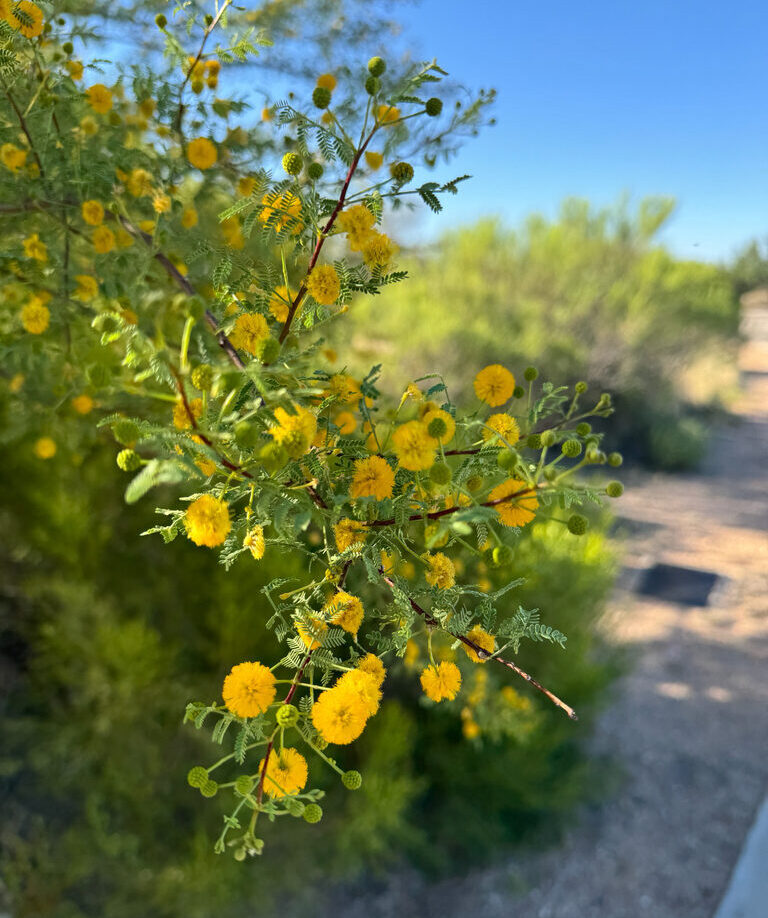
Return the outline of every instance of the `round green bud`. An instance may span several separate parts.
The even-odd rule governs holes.
[[[62,45],[62,49],[66,55],[71,55],[74,49],[74,45],[70,42],[66,42]]]
[[[445,420],[440,417],[435,417],[430,422],[427,429],[429,436],[435,439],[440,439],[444,437],[448,429]]]
[[[293,704],[283,704],[278,710],[276,716],[277,724],[282,727],[293,727],[299,722],[299,710]]]
[[[264,445],[259,452],[259,458],[265,469],[269,474],[273,474],[283,468],[287,460],[287,456],[285,450],[275,442],[271,442]]]
[[[412,165],[404,161],[400,161],[392,164],[390,167],[390,173],[393,179],[397,184],[402,185],[406,184],[412,180],[414,175],[414,170]]]
[[[281,347],[279,342],[276,338],[269,336],[259,340],[256,347],[256,356],[262,364],[270,364],[276,360],[280,353]]]
[[[260,431],[257,426],[247,421],[239,421],[235,426],[234,434],[236,443],[240,446],[248,448],[256,446],[260,439]]]
[[[516,385],[513,390],[513,397],[518,399],[523,398],[526,393],[524,388],[520,385]]]
[[[587,530],[588,526],[588,522],[586,518],[579,514],[572,514],[568,520],[567,525],[570,532],[575,535],[583,535]]]
[[[443,106],[443,101],[433,96],[432,98],[428,99],[425,106],[425,111],[428,116],[433,117],[440,116]]]
[[[312,824],[318,823],[322,819],[323,813],[322,809],[318,804],[310,803],[304,808],[303,817],[306,822]]]
[[[576,432],[579,436],[584,437],[591,433],[592,429],[590,424],[586,422],[580,422],[576,428]]]
[[[430,468],[429,477],[432,482],[438,485],[444,485],[451,481],[452,475],[451,468],[445,463],[441,462],[437,462]]]
[[[202,795],[209,798],[215,796],[218,790],[218,783],[212,779],[208,778],[204,784],[199,789]]]
[[[556,469],[551,467],[546,467],[543,472],[544,478],[548,481],[554,481],[558,474]]]
[[[518,454],[515,450],[509,449],[502,449],[498,454],[496,460],[498,466],[503,469],[511,469],[516,463],[518,458]]]
[[[598,407],[609,407],[612,403],[612,399],[610,393],[602,393],[599,400]]]
[[[582,445],[577,439],[568,439],[563,443],[561,448],[563,455],[564,455],[570,458],[576,458],[582,453]]]
[[[619,481],[610,481],[606,487],[606,493],[610,498],[615,498],[621,497],[624,491],[624,485]]]
[[[466,484],[467,488],[470,492],[474,492],[479,490],[483,485],[484,481],[482,476],[476,475],[472,475],[467,479]]]
[[[617,452],[611,452],[608,456],[608,464],[613,467],[620,467],[623,463],[623,457],[621,453]]]
[[[90,384],[96,388],[102,388],[107,386],[111,381],[111,374],[109,368],[102,364],[91,364],[86,370],[86,376]]]
[[[531,382],[537,379],[539,374],[537,368],[530,366],[525,369],[523,376],[524,375],[525,380]]]
[[[191,378],[192,383],[199,391],[209,391],[212,386],[214,378],[214,372],[212,367],[208,364],[204,363],[199,365],[192,371]]]
[[[323,165],[317,162],[311,162],[307,168],[307,174],[311,181],[318,181],[322,177],[324,170]]]
[[[605,464],[607,461],[607,457],[605,453],[598,449],[589,449],[586,454],[587,461],[594,464]]]
[[[166,16],[162,14],[158,14],[155,18],[155,22],[159,29],[164,29],[167,25],[167,20]]]
[[[208,780],[208,770],[202,766],[195,766],[187,773],[187,783],[194,788],[201,788]]]
[[[328,741],[318,735],[313,741],[314,747],[321,751],[325,750],[328,745]]]
[[[245,861],[247,854],[245,847],[239,847],[234,851],[233,856],[236,861],[241,862]]]
[[[133,449],[124,449],[116,456],[116,462],[119,468],[126,472],[130,472],[138,470],[141,466],[142,462],[141,458]]]
[[[492,555],[493,564],[498,567],[505,566],[511,562],[513,553],[511,548],[507,545],[502,545],[494,547]]]
[[[326,109],[330,105],[331,99],[331,91],[324,87],[316,87],[312,94],[312,100],[314,105],[319,109]]]
[[[371,75],[367,77],[364,85],[367,93],[372,96],[376,95],[381,90],[381,81],[376,77]]]
[[[541,435],[535,433],[529,435],[526,439],[526,446],[532,449],[540,449],[542,445],[542,440]]]
[[[118,442],[125,446],[129,446],[136,442],[139,436],[139,427],[132,421],[125,419],[114,422],[111,427],[113,435]]]
[[[354,790],[359,789],[362,784],[362,777],[359,771],[353,770],[344,772],[342,776],[342,783],[347,789]]]
[[[299,175],[303,168],[303,160],[299,153],[293,152],[287,152],[282,159],[282,166],[284,170],[288,175],[295,176]]]
[[[575,392],[579,394],[583,394],[587,391],[588,385],[585,381],[580,381],[575,384]]]
[[[237,794],[244,797],[249,795],[253,789],[254,785],[254,782],[250,775],[243,774],[236,778],[234,784],[234,789]]]
[[[297,335],[293,333],[290,333],[284,342],[284,347],[288,350],[294,350],[298,349],[299,345],[299,339]]]
[[[375,56],[370,59],[368,63],[367,68],[370,74],[375,77],[380,77],[386,70],[386,62],[381,57]]]
[[[556,433],[552,430],[547,430],[541,433],[541,441],[542,445],[546,447],[550,447],[554,445],[556,441]]]
[[[301,817],[305,810],[305,804],[299,800],[289,798],[286,802],[286,809],[289,814],[294,817]]]

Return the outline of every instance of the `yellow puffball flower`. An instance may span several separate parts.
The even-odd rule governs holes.
[[[328,601],[323,608],[323,612],[330,617],[331,624],[337,625],[349,633],[356,634],[364,617],[364,610],[360,599],[344,591],[338,591]]]
[[[283,447],[291,458],[298,458],[306,453],[311,447],[317,433],[317,420],[314,414],[301,406],[295,405],[293,414],[278,406],[273,413],[277,424],[270,427],[268,431],[278,445]]]
[[[399,250],[398,246],[389,239],[385,234],[377,233],[373,233],[366,239],[362,249],[363,259],[366,265],[372,269],[378,268],[382,269],[387,267],[395,257]]]
[[[327,73],[318,77],[316,85],[319,87],[327,89],[332,92],[337,87],[337,81],[333,74]]]
[[[92,240],[95,251],[100,254],[105,254],[113,250],[116,244],[115,234],[107,226],[99,226],[93,231]]]
[[[288,316],[290,307],[295,297],[295,293],[284,285],[276,287],[271,296],[269,303],[269,308],[272,315],[280,322],[285,322]]]
[[[71,60],[73,61],[67,61],[65,65],[72,80],[76,81],[82,79],[84,67],[82,61]]]
[[[316,617],[311,617],[309,628],[302,622],[295,622],[295,628],[300,638],[307,650],[313,651],[317,649],[321,646],[328,628],[327,623]]]
[[[427,428],[428,433],[443,444],[449,443],[455,435],[456,425],[453,416],[448,412],[438,408],[428,410],[421,416],[421,421]],[[441,423],[433,424],[434,420]]]
[[[362,394],[359,383],[353,378],[347,374],[340,373],[332,376],[329,382],[328,394],[334,397],[342,404],[356,405],[360,401]]]
[[[256,187],[256,181],[253,177],[244,176],[239,179],[237,185],[237,191],[240,196],[244,197],[248,197],[252,194]]]
[[[443,661],[436,665],[430,665],[422,671],[420,678],[421,685],[424,692],[432,701],[439,702],[445,699],[451,700],[455,698],[461,686],[461,673],[455,663]]]
[[[366,163],[370,169],[374,171],[379,169],[383,163],[383,153],[371,151],[367,151],[364,155]]]
[[[164,193],[157,192],[153,196],[152,205],[156,213],[161,214],[169,212],[171,209],[172,202],[170,196]]]
[[[73,298],[80,300],[82,302],[87,302],[94,298],[98,293],[98,283],[97,279],[90,275],[76,275],[75,279],[77,286],[73,294]]]
[[[39,238],[38,233],[34,233],[24,239],[22,243],[24,250],[26,256],[41,262],[47,262],[47,246]]]
[[[52,438],[46,436],[38,439],[34,445],[34,452],[37,457],[44,460],[52,458],[57,453],[57,446],[55,442]]]
[[[382,456],[372,456],[355,461],[354,466],[355,471],[349,491],[350,497],[355,500],[364,497],[373,497],[378,500],[383,500],[392,496],[394,485],[395,474],[388,462]]]
[[[334,537],[338,551],[342,552],[351,547],[356,546],[361,547],[366,537],[366,529],[363,523],[349,518],[341,518],[338,523],[333,526]]]
[[[202,495],[190,504],[184,515],[184,524],[188,538],[198,546],[216,547],[224,542],[231,528],[231,523],[228,504],[209,495]]]
[[[111,92],[107,87],[102,84],[95,84],[86,90],[86,94],[89,105],[96,112],[100,114],[104,114],[110,111],[113,105],[113,97]]]
[[[238,349],[244,350],[252,355],[256,355],[259,342],[270,335],[266,319],[259,313],[247,313],[239,316],[230,335],[231,342]]]
[[[43,12],[37,5],[27,0],[20,0],[20,2],[12,5],[5,17],[10,25],[27,38],[31,39],[40,35],[43,30]],[[23,13],[23,18],[18,15],[19,11]]]
[[[24,166],[27,156],[27,151],[21,149],[10,143],[5,143],[0,148],[0,160],[6,168],[13,172],[17,172]]]
[[[480,626],[476,625],[467,633],[466,637],[485,651],[490,654],[495,650],[495,638]],[[477,663],[486,662],[486,660],[481,658],[476,651],[462,644],[462,646],[467,655],[472,661]]]
[[[41,334],[46,331],[49,326],[50,320],[50,310],[37,297],[33,297],[21,310],[21,319],[24,330],[31,334]]]
[[[482,436],[483,440],[488,441],[497,434],[504,442],[510,446],[514,446],[518,441],[520,437],[520,430],[517,421],[509,415],[502,413],[497,413],[490,416],[486,422],[486,426],[482,432]]]
[[[85,115],[80,122],[80,128],[83,134],[87,136],[94,136],[98,131],[98,125],[95,119],[89,115]]]
[[[145,98],[138,104],[138,108],[143,117],[149,119],[154,113],[156,106],[155,101],[151,98]]]
[[[352,251],[361,251],[370,240],[375,222],[375,218],[369,209],[361,204],[357,204],[343,211],[338,216],[336,222],[342,232],[347,234]]]
[[[186,229],[192,228],[198,224],[198,213],[194,207],[191,206],[184,209],[181,218],[181,225]]]
[[[425,579],[430,586],[435,586],[441,589],[447,589],[453,586],[455,582],[455,569],[452,561],[444,554],[439,552],[425,557],[429,568],[425,574]]]
[[[349,744],[361,735],[368,719],[366,704],[360,693],[350,686],[336,686],[323,692],[313,706],[311,715],[314,726],[326,742],[341,745]]]
[[[22,388],[25,380],[25,376],[21,373],[16,373],[10,380],[8,384],[9,391],[15,394],[19,392]]]
[[[146,196],[152,194],[152,177],[147,170],[141,168],[137,168],[132,170],[125,180],[127,191],[134,197]]]
[[[341,287],[339,276],[332,265],[325,264],[314,267],[307,281],[307,290],[316,302],[322,305],[333,305],[338,298]]]
[[[334,687],[335,688],[352,690],[358,694],[366,712],[366,717],[371,717],[378,711],[382,695],[378,682],[375,675],[356,669],[345,673],[338,679]]]
[[[273,120],[273,113],[271,109],[267,107],[262,109],[261,116],[262,121],[267,122]]]
[[[258,662],[244,662],[234,666],[224,680],[222,694],[225,704],[229,711],[239,717],[254,717],[267,711],[276,694],[275,678],[270,669]]]
[[[187,158],[191,165],[201,170],[206,170],[210,168],[217,162],[218,156],[217,150],[215,146],[208,138],[202,137],[191,140],[187,145]]]
[[[94,409],[94,402],[91,396],[87,394],[82,394],[73,398],[71,403],[74,409],[78,414],[85,415],[89,414]]]
[[[407,641],[405,653],[403,658],[404,664],[408,669],[414,668],[417,663],[420,656],[420,652],[418,644],[415,640],[410,639]]]
[[[510,399],[515,387],[515,378],[511,372],[499,364],[494,364],[485,367],[476,376],[474,382],[474,390],[479,399],[492,407],[500,406]]]
[[[254,525],[247,532],[243,540],[243,547],[247,548],[255,560],[260,560],[264,557],[265,551],[265,543],[263,527],[260,525]]]
[[[538,507],[538,500],[535,494],[535,489],[522,480],[516,479],[508,479],[492,489],[488,496],[489,501],[500,501],[495,507],[503,525],[511,527],[522,527],[534,519],[535,511]],[[510,501],[504,501],[508,496]]]
[[[357,663],[357,669],[370,675],[375,679],[376,683],[379,687],[383,684],[386,674],[386,669],[381,659],[372,653],[369,653]]]
[[[426,426],[420,421],[410,421],[399,426],[395,431],[392,437],[393,445],[401,467],[411,471],[417,471],[429,469],[435,463],[435,448],[436,442],[429,434]]]
[[[305,758],[294,748],[285,747],[280,750],[274,749],[267,762],[264,783],[264,789],[267,795],[276,799],[297,794],[305,788],[308,777],[308,767]],[[257,767],[260,774],[264,766],[263,758]]]
[[[98,226],[102,224],[104,217],[104,209],[101,203],[96,200],[87,200],[82,205],[82,216],[84,221],[91,226]]]
[[[348,411],[343,411],[334,417],[333,422],[339,429],[340,434],[345,435],[349,435],[353,433],[357,426],[357,421],[354,414]]]
[[[301,213],[301,200],[291,192],[287,191],[275,197],[272,193],[265,194],[261,200],[262,209],[259,213],[258,219],[261,223],[273,226],[276,232],[280,232],[290,224],[292,236],[300,233],[303,227],[303,223],[300,219]]]
[[[132,246],[134,242],[134,237],[126,230],[122,227],[118,227],[116,231],[116,242],[118,247],[123,248]]]
[[[203,408],[203,402],[201,398],[197,398],[193,399],[188,402],[189,407],[188,411],[183,399],[179,398],[176,402],[173,409],[173,421],[174,427],[178,430],[185,430],[193,427],[189,413],[190,410],[196,422],[202,416]]]
[[[390,124],[398,120],[401,116],[401,112],[397,107],[383,104],[378,107],[376,115],[376,120],[382,124]]]
[[[220,227],[221,232],[228,246],[239,250],[245,246],[245,241],[238,218],[235,215],[221,222]]]

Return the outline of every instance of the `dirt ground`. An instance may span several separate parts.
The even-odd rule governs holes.
[[[767,340],[747,343],[740,356],[744,390],[731,422],[716,432],[702,470],[690,475],[639,474],[631,478],[616,511],[633,522],[626,537],[627,588],[632,588],[632,573],[658,561],[717,573],[722,578],[705,607],[686,607],[640,598],[627,589],[619,589],[606,624],[615,639],[635,646],[637,663],[620,686],[618,699],[601,719],[595,739],[596,751],[621,758],[628,778],[618,794],[599,808],[584,811],[559,848],[524,854],[497,867],[431,887],[416,877],[402,876],[375,895],[347,902],[342,918],[465,918],[476,915],[486,918],[713,918],[768,782],[768,348]]]

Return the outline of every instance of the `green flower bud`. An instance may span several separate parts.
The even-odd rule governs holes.
[[[206,14],[204,17],[204,21],[206,26],[210,26],[213,22],[213,16],[210,14]]]
[[[513,392],[513,397],[518,399],[523,398],[526,393],[524,388],[520,385],[515,385]]]
[[[312,824],[318,823],[322,819],[323,813],[322,809],[318,804],[310,803],[304,808],[303,817],[306,822]]]
[[[72,42],[66,42],[62,45],[62,49],[66,55],[72,55],[74,48]]]
[[[315,738],[312,743],[314,747],[321,751],[325,750],[329,744],[325,739],[318,735]]]
[[[273,474],[283,468],[287,460],[286,452],[277,443],[271,442],[264,445],[259,453],[259,458],[265,469],[269,474]]]
[[[386,62],[380,57],[376,56],[371,58],[368,63],[367,68],[370,74],[375,77],[380,77],[386,70]]]
[[[254,786],[254,782],[251,776],[243,774],[237,777],[234,783],[234,789],[237,794],[244,797],[249,795],[253,789]]]
[[[293,704],[283,704],[278,710],[276,716],[277,724],[282,727],[293,727],[299,722],[299,710]]]
[[[586,518],[579,514],[572,514],[568,520],[567,525],[570,532],[575,535],[583,535],[587,530],[588,526],[588,522]]]
[[[202,788],[208,779],[208,770],[202,766],[195,766],[187,773],[187,781],[189,785],[194,788]]]
[[[576,458],[582,453],[582,445],[577,439],[568,439],[563,443],[561,448],[563,455],[564,455],[570,458]]]
[[[586,454],[587,461],[594,464],[605,464],[607,461],[607,457],[605,453],[598,449],[589,449]]]
[[[307,168],[307,174],[311,181],[318,181],[322,176],[324,172],[323,166],[317,162],[311,162]]]
[[[554,445],[556,440],[556,433],[552,430],[547,430],[541,433],[541,441],[542,445],[546,447],[550,447]]]
[[[510,469],[517,463],[518,453],[512,449],[503,449],[498,453],[496,461],[498,466],[503,469]]]
[[[324,87],[316,87],[312,94],[312,99],[315,106],[319,109],[327,109],[331,100],[331,91]]]
[[[209,391],[212,386],[214,378],[214,372],[212,367],[208,364],[204,363],[199,365],[192,371],[191,378],[192,383],[199,391]]]
[[[614,467],[618,467],[622,465],[623,461],[623,456],[618,452],[613,452],[608,455],[608,464]]]
[[[164,29],[167,25],[167,20],[166,16],[162,14],[158,14],[155,18],[155,22],[159,29]]]
[[[132,421],[126,419],[113,422],[111,427],[113,435],[118,442],[125,446],[130,446],[135,443],[139,436],[139,427]]]
[[[234,434],[236,443],[240,446],[248,448],[256,446],[260,440],[260,431],[257,426],[247,421],[239,421],[235,426]]]
[[[584,437],[591,433],[592,429],[590,424],[586,422],[580,422],[576,428],[576,432],[579,436]]]
[[[579,394],[583,394],[587,391],[588,385],[585,381],[580,381],[575,384],[575,392]]]
[[[109,368],[102,364],[92,364],[86,370],[86,376],[89,382],[93,387],[98,389],[106,387],[111,381],[111,374]]]
[[[525,369],[523,376],[524,375],[525,380],[531,382],[537,379],[539,374],[537,368],[530,366]]]
[[[615,498],[621,497],[624,491],[624,485],[619,481],[610,481],[606,487],[606,493],[610,498]]]
[[[200,788],[200,793],[205,797],[209,798],[215,796],[218,790],[218,783],[212,779],[208,778],[204,784]]]
[[[342,784],[348,789],[353,790],[360,789],[362,782],[362,777],[359,771],[353,770],[345,772],[342,776]]]
[[[299,175],[303,167],[303,161],[301,156],[295,152],[287,152],[282,159],[282,166],[284,170],[288,175],[295,176]]]
[[[126,472],[136,471],[140,468],[142,463],[141,458],[136,452],[131,449],[124,449],[116,456],[116,463],[120,469]]]
[[[406,162],[401,161],[392,164],[390,167],[390,173],[393,179],[397,184],[402,185],[406,184],[412,180],[414,175],[414,170],[412,165]]]
[[[427,429],[429,436],[435,439],[440,439],[445,436],[448,428],[444,419],[440,417],[435,417],[430,422]]]
[[[430,468],[429,477],[432,482],[439,485],[444,485],[451,481],[452,475],[451,468],[445,463],[441,462],[437,462]]]
[[[377,77],[370,75],[365,82],[365,89],[368,94],[372,96],[376,95],[381,90],[381,81]]]
[[[245,847],[239,847],[234,851],[233,856],[236,861],[241,862],[245,860],[247,856],[247,852]]]
[[[542,440],[539,434],[534,433],[529,435],[526,439],[526,446],[532,449],[540,449],[542,445]]]
[[[294,817],[300,817],[304,814],[305,808],[305,804],[299,800],[289,798],[286,802],[286,809],[289,814]]]
[[[428,99],[425,106],[425,111],[428,116],[435,117],[440,115],[443,107],[443,101],[435,97],[432,98]]]
[[[280,353],[281,347],[279,342],[276,338],[269,336],[259,340],[256,347],[256,357],[260,360],[262,364],[270,364],[276,360]]]
[[[548,481],[553,481],[558,475],[556,468],[546,467],[543,472],[544,478]]]
[[[474,492],[479,490],[483,485],[484,481],[482,476],[476,475],[472,475],[467,479],[466,484],[467,488],[470,492]]]
[[[507,545],[502,545],[494,547],[492,555],[493,564],[497,567],[505,566],[511,562],[513,553],[511,548]]]
[[[612,399],[610,393],[602,393],[599,400],[598,404],[598,408],[610,407],[612,403]]]

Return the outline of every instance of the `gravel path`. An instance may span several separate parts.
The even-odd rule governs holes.
[[[375,895],[351,901],[338,913],[344,918],[466,918],[477,914],[487,918],[713,918],[768,782],[768,341],[752,341],[743,348],[741,359],[745,390],[731,423],[716,433],[704,468],[696,475],[637,475],[617,508],[625,518],[654,526],[635,526],[626,538],[626,564],[639,570],[657,561],[714,572],[723,578],[706,607],[681,607],[619,591],[606,624],[615,639],[637,646],[636,666],[620,686],[618,700],[600,721],[595,741],[596,751],[620,757],[628,777],[619,794],[598,809],[585,811],[559,848],[541,853],[526,853],[503,865],[431,887],[414,876],[402,876]]]

